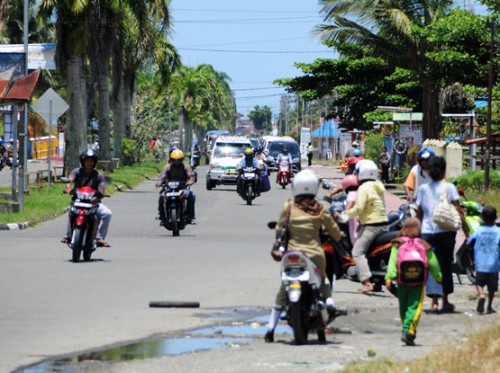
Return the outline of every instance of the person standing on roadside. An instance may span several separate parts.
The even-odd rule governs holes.
[[[312,144],[310,141],[307,148],[307,149],[308,166],[312,166],[313,150]]]
[[[432,298],[431,312],[437,313],[439,308],[438,301],[439,297],[443,297],[441,312],[453,312],[455,308],[453,304],[449,302],[448,296],[454,291],[453,285],[452,270],[453,257],[456,237],[457,233],[454,231],[448,231],[438,226],[433,220],[433,212],[439,201],[441,195],[445,194],[449,203],[454,205],[460,216],[462,226],[466,239],[469,237],[469,230],[465,220],[464,214],[460,206],[459,201],[460,197],[455,186],[443,180],[445,175],[446,167],[446,160],[442,157],[432,157],[429,163],[429,169],[428,174],[432,181],[419,187],[416,199],[417,209],[417,218],[422,222],[421,237],[431,245],[438,259],[442,274],[442,286],[436,283],[430,276],[427,281],[426,295]]]
[[[379,156],[379,163],[381,170],[381,181],[387,184],[389,183],[389,169],[391,158],[390,154],[388,152],[388,148],[384,146],[382,150],[382,152]]]
[[[487,313],[494,313],[492,306],[494,295],[498,290],[498,285],[500,266],[500,254],[499,250],[500,240],[500,229],[494,224],[497,217],[497,212],[495,207],[491,206],[485,206],[482,211],[482,219],[485,224],[481,226],[472,234],[467,242],[468,245],[473,245],[474,249],[474,258],[476,273],[476,286],[478,294],[477,312],[484,313],[485,298],[483,289],[487,284],[488,292],[488,300]]]

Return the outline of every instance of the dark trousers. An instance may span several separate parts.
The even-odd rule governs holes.
[[[389,183],[389,166],[381,165],[382,173],[381,178],[383,182],[388,183]]]
[[[439,263],[442,275],[442,287],[444,295],[450,294],[454,291],[452,266],[456,237],[457,233],[449,231],[450,232],[443,232],[431,234],[422,234],[422,239],[428,242],[433,248]]]
[[[308,159],[308,166],[311,166],[312,164],[312,159],[313,155],[312,153],[308,153],[307,155]]]

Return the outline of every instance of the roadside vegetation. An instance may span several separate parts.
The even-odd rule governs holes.
[[[71,198],[67,194],[63,194],[64,184],[58,181],[49,188],[45,185],[40,188],[34,184],[30,185],[30,193],[25,195],[24,202],[24,211],[16,213],[6,213],[0,212],[0,224],[30,222],[30,225],[34,225],[44,221],[60,213],[69,206]],[[108,178],[108,186],[106,193],[111,195],[120,190],[131,189],[147,179],[156,177],[163,167],[163,163],[143,162],[132,166],[122,167],[116,170],[112,173],[106,172],[102,173]],[[11,188],[1,188],[0,191],[5,192],[9,192]]]
[[[500,323],[489,329],[476,334],[470,335],[462,342],[439,349],[420,359],[408,362],[397,362],[392,359],[379,359],[374,361],[349,363],[341,373],[397,373],[401,372],[410,373],[458,372],[462,373],[485,372],[492,372],[497,371],[500,364]]]

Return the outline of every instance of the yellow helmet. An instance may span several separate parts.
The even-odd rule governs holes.
[[[174,162],[179,163],[183,162],[184,157],[184,153],[179,149],[175,149],[170,155],[170,159]]]
[[[253,155],[254,153],[252,149],[251,148],[247,148],[244,152],[245,155]]]

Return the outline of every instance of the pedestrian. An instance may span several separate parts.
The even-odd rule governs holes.
[[[308,167],[312,165],[313,149],[312,144],[310,141],[307,148]]]
[[[433,277],[439,284],[442,277],[437,259],[429,244],[420,238],[420,230],[421,226],[420,221],[416,218],[407,218],[397,238],[392,241],[392,247],[385,280],[386,287],[390,292],[392,284],[392,280],[398,278],[398,284],[397,293],[398,297],[400,318],[403,325],[401,340],[407,345],[415,346],[416,330],[421,313],[424,291],[425,293],[425,279],[429,271]],[[410,256],[405,256],[407,252]]]
[[[387,185],[389,182],[389,169],[391,158],[390,153],[389,155],[388,150],[385,146],[382,148],[382,152],[379,156],[379,163],[381,171],[382,177],[381,175],[382,182],[386,183]]]
[[[435,156],[435,152],[431,148],[423,147],[418,151],[417,158],[417,165],[413,166],[409,173],[404,185],[406,195],[408,201],[415,201],[418,190],[421,185],[431,182],[431,178],[429,176],[428,171],[430,159]]]
[[[153,150],[155,149],[156,145],[156,141],[157,141],[155,137],[153,137],[150,143],[150,149]]]
[[[472,234],[467,242],[468,245],[473,245],[474,249],[474,258],[476,273],[476,286],[478,294],[477,312],[484,313],[485,298],[483,290],[485,285],[488,289],[488,300],[487,313],[494,313],[495,311],[492,307],[492,302],[495,294],[498,290],[498,285],[500,266],[500,254],[499,250],[500,240],[500,229],[494,224],[497,217],[497,212],[495,207],[491,206],[485,206],[482,211],[482,219],[484,223]]]
[[[442,305],[441,312],[453,312],[455,308],[453,304],[449,302],[448,296],[454,291],[453,287],[452,268],[454,249],[457,232],[446,230],[437,225],[433,220],[433,212],[439,201],[441,195],[445,194],[448,202],[456,208],[460,216],[463,231],[467,239],[469,236],[469,230],[464,218],[464,214],[460,206],[459,201],[460,197],[455,186],[443,180],[445,175],[446,167],[446,160],[442,157],[432,157],[429,162],[429,169],[428,173],[432,181],[419,187],[416,199],[417,211],[417,216],[421,222],[421,230],[422,238],[431,245],[438,259],[442,274],[442,286],[438,284],[429,276],[426,288],[426,295],[432,298],[431,312],[437,313],[439,309],[438,299],[442,296]]]

